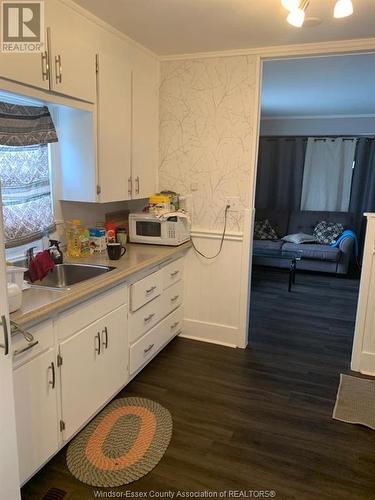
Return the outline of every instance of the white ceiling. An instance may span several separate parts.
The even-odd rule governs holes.
[[[294,28],[285,22],[287,12],[281,5],[281,0],[106,0],[73,0],[78,4],[88,10],[159,55],[166,55],[283,45],[371,37],[375,37],[375,0],[354,0],[355,14],[348,18],[337,20],[332,17],[335,0],[311,0],[307,15],[320,17],[323,21],[319,26],[314,27]]]
[[[360,55],[278,60],[265,62],[263,68],[262,105],[262,117],[279,117],[355,115],[375,115],[375,54],[364,54]]]

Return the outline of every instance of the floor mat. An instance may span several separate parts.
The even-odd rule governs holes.
[[[333,418],[344,422],[363,425],[375,430],[375,379],[368,379],[342,374],[338,391],[337,398],[333,414]]]

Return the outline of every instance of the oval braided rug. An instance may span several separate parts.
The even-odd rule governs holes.
[[[71,473],[79,480],[92,486],[103,487],[115,487],[135,481],[148,473],[158,464],[168,447],[172,433],[172,418],[169,411],[154,401],[142,398],[124,398],[115,400],[111,403],[72,440],[67,451],[67,465]]]

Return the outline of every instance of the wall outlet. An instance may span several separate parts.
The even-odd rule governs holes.
[[[241,211],[243,207],[242,206],[240,202],[240,197],[236,197],[234,196],[232,197],[227,197],[226,201],[226,205],[230,205],[229,211],[236,212]]]

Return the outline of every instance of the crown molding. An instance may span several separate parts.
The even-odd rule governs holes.
[[[220,57],[247,56],[259,56],[264,59],[268,59],[284,57],[315,56],[330,54],[369,52],[375,51],[375,38],[365,38],[361,39],[353,39],[327,42],[274,46],[222,51],[190,53],[173,55],[159,56],[160,62],[168,61],[189,60]]]
[[[58,0],[62,3],[95,24],[109,32],[117,36],[130,45],[142,51],[146,54],[154,58],[159,61],[160,57],[155,53],[151,50],[136,41],[114,27],[74,2],[73,0]]]

